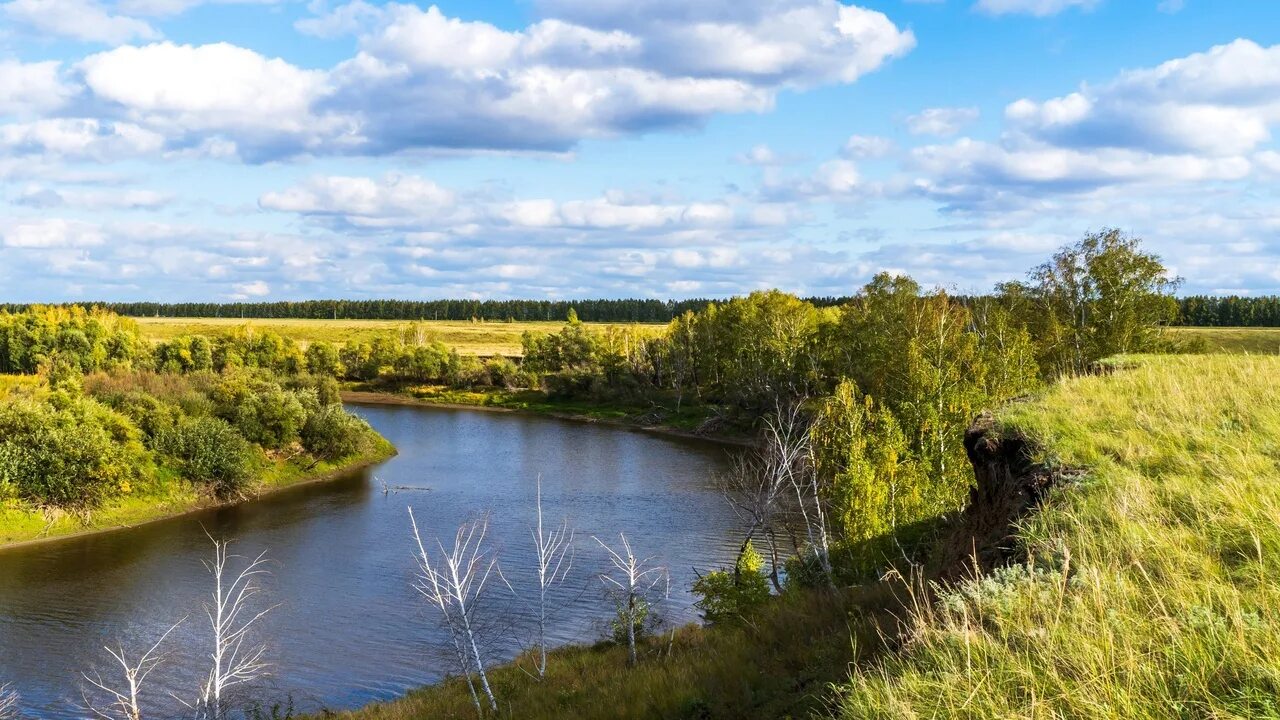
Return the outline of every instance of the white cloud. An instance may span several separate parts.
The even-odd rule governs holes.
[[[1078,8],[1084,10],[1090,10],[1099,4],[1100,0],[978,0],[973,7],[978,11],[993,15],[1018,14],[1024,14],[1040,17],[1055,15],[1071,8]]]
[[[105,236],[98,227],[92,224],[78,221],[51,218],[46,219],[18,220],[7,225],[0,225],[0,237],[5,248],[28,249],[47,249],[88,247],[100,245],[105,242]]]
[[[300,155],[384,154],[418,149],[441,152],[499,151],[566,152],[583,139],[634,134],[659,129],[695,127],[716,114],[768,111],[781,90],[853,81],[914,47],[915,38],[881,13],[830,0],[749,0],[727,15],[703,14],[693,23],[681,22],[685,10],[657,2],[636,26],[615,27],[548,16],[518,31],[448,16],[438,8],[394,3],[378,6],[359,0],[333,8],[314,0],[315,16],[298,22],[303,31],[325,36],[351,31],[358,35],[356,55],[326,70],[304,68],[232,44],[183,45],[170,42],[122,46],[89,56],[74,66],[70,77],[81,85],[59,90],[57,65],[0,65],[0,110],[23,111],[74,96],[84,122],[125,124],[164,137],[160,153],[242,158],[252,163]],[[115,41],[155,36],[144,23],[122,16],[99,17],[85,0],[13,0],[5,11],[43,17],[81,19]],[[130,0],[128,8],[154,13],[177,12],[197,0]]]
[[[926,109],[917,114],[908,116],[905,121],[908,131],[914,135],[932,135],[945,137],[957,134],[966,126],[977,120],[980,114],[978,109],[973,107],[938,107]]]
[[[289,154],[327,142],[338,150],[350,128],[349,121],[333,113],[315,114],[311,106],[328,91],[326,72],[298,68],[281,59],[264,57],[256,52],[225,43],[195,46],[164,42],[140,47],[124,46],[88,57],[79,64],[85,86],[97,99],[114,105],[127,119],[167,136],[170,146],[183,147],[221,138],[233,142],[241,153]]]
[[[258,204],[265,209],[311,215],[344,216],[357,224],[367,224],[371,222],[444,217],[451,213],[456,202],[454,193],[428,180],[413,176],[389,175],[379,180],[363,177],[325,176],[313,177],[301,185],[277,192],[269,192],[263,195]]]
[[[12,60],[0,60],[0,116],[12,115],[19,116],[33,115],[52,110],[62,105],[74,91],[64,83],[60,75],[60,63],[53,61],[33,63],[23,63]]]
[[[130,123],[114,123],[82,118],[52,118],[0,126],[0,154],[37,155],[44,158],[79,159],[105,161],[158,152],[164,145],[164,138],[159,134]]]
[[[243,299],[260,298],[269,295],[271,290],[270,285],[264,281],[259,280],[245,283],[239,283],[234,285],[234,293],[231,297],[234,299]]]
[[[1280,46],[1263,47],[1249,40],[1237,40],[1229,44],[1167,62],[1153,68],[1124,72],[1115,81],[1042,102],[1022,99],[1006,108],[1006,118],[1014,130],[1047,142],[1081,148],[1121,147],[1140,148],[1155,152],[1233,155],[1250,151],[1271,138],[1271,128],[1280,122]]]
[[[72,207],[93,210],[157,210],[173,202],[173,195],[150,190],[136,189],[112,190],[77,190],[59,189],[38,185],[32,185],[23,189],[14,200],[15,204],[44,209],[59,207]]]
[[[145,21],[122,15],[112,15],[95,0],[11,0],[0,5],[0,13],[14,22],[40,32],[67,37],[82,41],[118,44],[137,39],[153,39],[159,37],[159,33]]]
[[[852,159],[873,159],[885,157],[894,152],[895,148],[893,141],[887,138],[878,136],[852,135],[846,142],[842,150],[842,154]]]

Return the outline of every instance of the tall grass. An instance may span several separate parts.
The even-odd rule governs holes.
[[[1079,486],[1058,490],[1020,532],[1033,561],[943,593],[940,599],[919,602],[911,614],[902,650],[854,671],[838,711],[846,718],[1065,718],[1280,717],[1280,398],[1280,358],[1244,356],[1137,357],[1135,366],[1111,375],[1068,380],[1049,389],[1044,397],[1009,409],[1003,416],[1005,430],[1025,432],[1047,450],[1043,461],[1088,470]]]

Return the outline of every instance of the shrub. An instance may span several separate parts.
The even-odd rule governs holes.
[[[333,378],[344,374],[339,352],[336,346],[331,343],[322,341],[311,342],[305,353],[305,362],[307,370],[314,375]]]
[[[111,495],[130,491],[132,483],[147,464],[136,429],[126,418],[91,400],[63,395],[56,398],[61,407],[27,398],[0,405],[0,496],[17,497],[30,502],[80,512],[90,511]]]
[[[369,429],[368,424],[363,420],[347,412],[338,404],[324,406],[310,414],[301,431],[301,442],[304,448],[318,460],[343,458],[354,454],[360,449],[362,441]]]
[[[158,444],[161,451],[178,461],[180,472],[189,480],[207,486],[220,499],[242,496],[253,475],[255,452],[251,445],[229,423],[216,418],[184,418],[177,426],[162,433]]]
[[[518,385],[520,373],[518,366],[507,357],[497,356],[488,360],[485,364],[485,370],[488,376],[488,381],[491,386],[502,388],[512,388]]]
[[[768,600],[770,593],[767,577],[762,571],[764,560],[748,540],[736,562],[734,570],[715,570],[697,579],[693,585],[693,592],[701,597],[696,604],[709,624],[717,624],[744,619],[752,614]]]

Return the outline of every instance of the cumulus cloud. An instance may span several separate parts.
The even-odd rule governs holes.
[[[698,125],[714,114],[767,111],[782,89],[851,82],[913,48],[915,38],[881,13],[829,0],[752,1],[726,16],[704,15],[695,23],[681,22],[686,11],[659,3],[635,26],[617,27],[578,19],[579,13],[542,19],[518,31],[448,16],[438,8],[391,3],[381,7],[357,0],[335,7],[312,5],[318,14],[298,22],[300,30],[325,36],[354,32],[358,37],[358,53],[328,70],[309,70],[229,44],[191,46],[166,43],[120,48],[89,57],[78,65],[86,90],[125,120],[164,134],[167,149],[201,147],[211,143],[253,161],[303,154],[383,154],[415,149],[566,152],[583,139]]]
[[[1072,8],[1078,8],[1082,10],[1090,10],[1099,4],[1101,0],[978,0],[974,6],[975,10],[993,15],[1024,14],[1039,17],[1045,17],[1055,15]]]
[[[137,39],[151,39],[159,37],[158,31],[144,21],[129,16],[112,14],[95,0],[11,0],[0,5],[0,13],[13,22],[39,32],[90,42],[117,44]]]
[[[168,147],[194,146],[225,138],[244,156],[266,158],[303,151],[324,142],[340,149],[344,135],[350,132],[350,120],[335,112],[315,113],[312,105],[329,90],[326,72],[301,69],[279,58],[268,58],[256,52],[225,43],[196,46],[164,42],[139,47],[125,46],[86,57],[78,66],[85,88],[98,100],[127,119],[164,135]]]
[[[1150,68],[1126,71],[1112,81],[1044,101],[1024,99],[1009,104],[1004,113],[1005,129],[997,143],[962,138],[949,144],[916,147],[908,155],[909,170],[917,176],[904,190],[940,200],[949,211],[1004,212],[1033,205],[1041,198],[1095,192],[1105,188],[1148,189],[1244,180],[1268,168],[1267,144],[1280,112],[1280,46],[1265,48],[1247,40],[1240,40]]]
[[[105,161],[158,152],[165,144],[162,135],[130,123],[112,123],[89,118],[51,118],[0,126],[0,154],[21,155],[35,155],[47,159],[51,158]]]
[[[926,109],[916,114],[908,116],[905,121],[908,131],[914,135],[952,136],[958,133],[966,126],[977,120],[979,116],[979,109],[971,107],[937,107]]]
[[[1271,138],[1271,128],[1280,122],[1280,46],[1263,47],[1251,41],[1242,39],[1203,52],[1172,60],[1153,68],[1125,72],[1112,82],[1041,102],[1023,98],[1006,108],[1006,118],[1013,130],[1046,142],[1080,148],[1128,147],[1166,153],[1184,152],[1230,156],[1252,150]]]
[[[60,63],[53,61],[33,63],[23,63],[12,60],[0,60],[0,116],[29,116],[51,111],[64,104],[74,91],[70,86],[64,83],[60,75]]]

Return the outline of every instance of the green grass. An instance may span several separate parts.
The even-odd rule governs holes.
[[[1212,352],[1263,354],[1280,354],[1280,328],[1222,328],[1177,327],[1168,329],[1172,339],[1176,342],[1203,340],[1206,348]]]
[[[840,709],[845,718],[1239,718],[1280,717],[1280,401],[1280,357],[1207,356],[1135,357],[1133,366],[1110,375],[1063,381],[1037,400],[1010,408],[1003,415],[1004,428],[1026,433],[1046,449],[1044,461],[1088,470],[1079,486],[1059,490],[1019,534],[1034,559],[1033,570],[1007,571],[944,593],[935,601],[919,601],[910,617],[902,651],[854,672]]]
[[[17,500],[0,503],[0,546],[131,526],[213,506],[216,502],[167,468],[160,467],[154,483],[133,489],[129,494],[114,498],[85,518],[63,512],[33,508]],[[310,468],[310,460],[277,458],[266,460],[250,494],[259,495],[340,473],[344,469],[379,461],[395,453],[394,447],[382,437],[375,434],[368,439],[366,450],[357,455],[331,462],[323,461]]]
[[[160,342],[180,335],[191,334],[213,335],[243,326],[272,331],[293,339],[303,345],[315,341],[326,341],[338,344],[370,341],[376,337],[405,330],[415,323],[404,321],[360,320],[256,319],[220,318],[166,318],[144,317],[136,319],[145,338],[153,342]],[[514,322],[422,321],[432,334],[448,347],[457,349],[461,353],[487,357],[497,355],[516,357],[522,355],[521,336],[526,330],[538,333],[555,333],[564,326],[565,322]],[[588,327],[604,328],[610,325],[603,323],[587,323]],[[642,327],[659,328],[663,325],[643,325]]]

